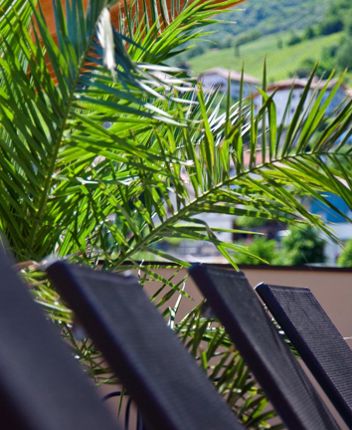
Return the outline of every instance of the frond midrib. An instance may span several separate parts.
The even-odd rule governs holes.
[[[46,178],[45,180],[42,194],[38,204],[37,213],[34,220],[34,227],[32,231],[31,239],[29,242],[29,249],[33,250],[36,243],[36,237],[39,228],[42,224],[41,222],[46,210],[54,175],[56,168],[59,151],[63,141],[63,137],[70,114],[72,110],[72,105],[75,100],[75,93],[79,80],[81,71],[86,61],[87,55],[91,48],[91,45],[95,34],[95,30],[89,38],[86,48],[82,54],[79,62],[77,63],[76,74],[75,78],[71,85],[69,92],[69,96],[64,104],[67,107],[63,111],[60,128],[58,126],[58,133],[56,141],[53,145],[52,157],[46,172]]]
[[[198,197],[192,200],[178,211],[177,211],[165,221],[156,227],[140,241],[138,242],[136,246],[129,250],[118,258],[117,263],[118,264],[128,260],[130,258],[136,253],[143,250],[145,246],[152,242],[156,238],[161,235],[162,231],[173,225],[179,221],[182,220],[185,215],[198,205],[206,200],[211,194],[241,178],[255,173],[269,167],[269,168],[274,166],[274,164],[287,162],[291,160],[296,160],[301,157],[307,158],[308,157],[324,156],[331,155],[331,152],[312,151],[308,153],[286,155],[283,157],[272,160],[242,171],[238,174],[216,184]],[[343,156],[345,155],[340,153],[339,155]]]

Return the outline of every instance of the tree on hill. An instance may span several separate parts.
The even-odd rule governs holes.
[[[352,66],[352,58],[351,54],[352,50],[352,41],[348,38],[344,38],[337,52],[336,57],[336,62],[340,69],[350,69]]]
[[[287,45],[290,46],[298,44],[302,41],[301,37],[297,34],[293,32],[292,32],[287,42]]]
[[[327,10],[324,17],[321,21],[318,27],[318,33],[321,34],[326,35],[342,31],[344,29],[346,16],[349,16],[352,8],[352,3],[348,0],[334,0],[330,5]]]
[[[343,69],[348,68],[346,69],[352,68],[352,54],[351,56],[352,48],[352,7],[351,10],[351,14],[347,16],[344,21],[344,36],[337,50],[336,55],[336,61],[340,68]]]
[[[304,32],[304,34],[303,39],[307,39],[308,40],[313,39],[316,35],[316,31],[313,26],[309,26]]]
[[[319,34],[323,35],[327,35],[339,32],[343,30],[343,19],[338,16],[334,15],[330,15],[324,19],[321,23],[318,28]]]

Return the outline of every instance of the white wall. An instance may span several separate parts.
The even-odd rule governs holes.
[[[228,79],[222,76],[215,73],[206,74],[201,76],[201,81],[203,85],[203,89],[206,91],[211,91],[215,89],[218,89],[224,93],[227,93]],[[240,92],[240,82],[232,79],[231,84],[231,97],[235,100],[239,98]],[[256,91],[256,87],[253,83],[244,82],[243,87],[243,93],[244,97],[248,97],[248,96]]]

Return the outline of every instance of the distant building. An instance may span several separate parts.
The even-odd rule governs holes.
[[[240,72],[233,71],[222,68],[213,68],[204,72],[199,75],[198,80],[202,82],[204,91],[209,91],[218,90],[223,93],[227,93],[229,79],[231,84],[230,91],[231,97],[235,100],[239,99],[240,95],[241,82],[242,76]],[[243,96],[247,97],[257,91],[257,89],[260,84],[259,80],[246,74],[243,74]]]
[[[275,82],[268,86],[266,91],[269,95],[274,94],[273,99],[275,103],[277,112],[277,123],[280,124],[284,121],[284,125],[289,125],[292,120],[294,115],[297,110],[303,92],[308,83],[307,79],[292,78],[291,79]],[[326,87],[327,88],[322,103],[329,96],[338,81],[334,80],[326,81],[316,79],[311,82],[309,93],[303,108],[303,111],[308,109],[310,103],[314,97],[318,96],[320,90]],[[327,112],[328,114],[333,112],[338,106],[342,104],[347,95],[348,97],[350,92],[344,85],[340,86],[328,107]],[[255,108],[259,109],[262,103],[262,98],[261,94],[257,93],[253,96]],[[288,111],[287,108],[288,102],[289,104]]]

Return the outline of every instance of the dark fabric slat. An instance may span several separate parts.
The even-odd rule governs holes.
[[[166,325],[161,315],[150,302],[136,278],[104,272],[96,272],[85,267],[71,266],[59,261],[48,268],[48,273],[62,296],[72,308],[94,341],[136,402],[142,414],[144,422],[153,430],[196,430],[204,429],[219,430],[244,429],[174,334]]]
[[[277,286],[261,284],[256,287],[256,290],[268,307],[270,311],[287,335],[302,357],[307,366],[318,381],[349,427],[352,428],[352,352],[347,344],[319,303],[309,289],[303,288]]]
[[[39,307],[33,300],[28,290],[11,267],[12,263],[0,246],[0,418],[1,428],[16,430],[115,430],[119,428],[102,403],[95,390],[71,355],[67,347],[62,341],[54,325],[45,318]]]
[[[330,430],[339,428],[329,413],[285,343],[281,339],[261,305],[255,293],[242,273],[221,269],[196,265],[191,268],[190,272],[195,281],[229,334],[286,425],[289,430]]]

